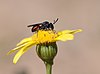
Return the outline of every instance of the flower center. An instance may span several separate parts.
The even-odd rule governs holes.
[[[56,42],[55,41],[54,39],[57,37],[57,33],[53,30],[43,31],[45,30],[39,30],[38,32],[34,34],[32,38],[34,42],[35,40],[37,44],[42,43]]]

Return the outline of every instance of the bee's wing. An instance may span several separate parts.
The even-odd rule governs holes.
[[[38,26],[36,25],[41,25],[43,23],[38,23],[36,24],[29,25],[26,27]]]

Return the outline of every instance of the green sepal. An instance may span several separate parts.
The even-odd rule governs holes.
[[[54,42],[50,43],[38,44],[36,47],[36,51],[39,57],[43,60],[45,64],[48,63],[52,65],[53,64],[53,60],[57,53],[57,47],[56,42]]]

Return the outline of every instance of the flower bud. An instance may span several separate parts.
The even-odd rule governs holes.
[[[53,60],[57,53],[57,47],[56,42],[54,42],[50,43],[38,44],[36,47],[36,51],[38,55],[44,62],[45,63],[53,64]]]

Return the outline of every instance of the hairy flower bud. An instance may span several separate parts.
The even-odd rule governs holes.
[[[36,51],[38,55],[44,62],[45,63],[53,64],[53,60],[57,53],[57,47],[56,42],[54,42],[50,43],[38,44],[36,47]]]

